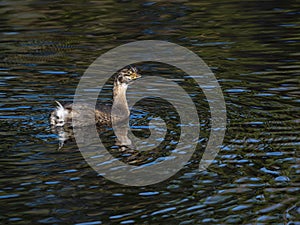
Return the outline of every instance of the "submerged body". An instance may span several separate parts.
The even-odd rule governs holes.
[[[77,121],[76,126],[84,126],[93,125],[87,123],[87,117],[94,117],[96,125],[109,124],[111,120],[110,116],[111,108],[112,107],[105,105],[96,105],[98,106],[94,107],[91,105],[85,103],[81,103],[79,107],[80,111],[75,111],[74,108],[74,104],[72,103],[68,103],[64,105],[63,105],[59,102],[56,101],[57,105],[58,105],[56,109],[52,112],[51,113],[50,118],[50,122],[51,126],[58,127],[69,126],[67,127],[73,126],[72,123],[72,118],[83,118],[80,120],[74,120]]]
[[[111,107],[106,105],[98,105],[95,107],[85,103],[79,104],[80,111],[76,111],[72,108],[74,108],[73,103],[63,105],[56,100],[57,107],[50,115],[50,122],[51,126],[55,127],[72,126],[86,126],[93,125],[86,122],[89,121],[95,121],[96,125],[101,125],[110,124],[112,120],[111,115]],[[113,95],[115,117],[119,119],[125,119],[129,117],[129,110],[126,97],[126,92],[129,84],[134,80],[142,76],[137,73],[137,69],[133,67],[129,67],[119,71],[114,80]],[[72,118],[76,118],[81,118],[75,120],[77,124],[72,124]],[[85,118],[93,116],[95,120],[86,120]]]

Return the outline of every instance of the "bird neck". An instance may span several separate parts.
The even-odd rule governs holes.
[[[114,85],[113,92],[113,96],[114,112],[113,112],[115,116],[120,117],[128,117],[130,112],[129,111],[128,105],[126,97],[126,93],[128,85],[123,83],[124,84],[120,84],[116,83]]]

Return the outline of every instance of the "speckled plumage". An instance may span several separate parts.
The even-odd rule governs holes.
[[[94,107],[88,104],[84,103],[79,105],[80,111],[75,112],[73,103],[70,103],[63,105],[60,102],[56,101],[57,105],[56,109],[50,114],[50,122],[51,126],[55,127],[72,126],[86,126],[93,125],[89,122],[93,121],[93,123],[99,126],[111,124],[111,106],[103,105],[97,105]],[[129,111],[126,98],[126,91],[128,86],[130,82],[140,77],[135,67],[131,67],[120,70],[114,80],[113,96],[117,114],[116,116],[121,119],[127,118],[129,115]],[[95,120],[91,119],[91,117],[95,117]],[[72,117],[74,122],[72,125]]]

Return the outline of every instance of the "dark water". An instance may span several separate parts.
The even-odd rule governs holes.
[[[0,185],[0,224],[190,224],[300,224],[300,168],[299,164],[300,100],[300,42],[300,4],[296,1],[233,1],[155,1],[151,2],[133,1],[81,1],[77,3],[70,1],[0,1],[0,125],[1,144]],[[130,187],[111,182],[100,176],[87,164],[73,141],[67,141],[61,150],[57,151],[58,144],[57,135],[51,132],[47,117],[54,106],[54,100],[71,101],[80,78],[89,65],[100,55],[110,49],[132,41],[149,39],[170,41],[188,48],[200,56],[212,69],[222,88],[226,102],[228,122],[225,139],[221,150],[211,166],[204,172],[198,172],[199,157],[205,146],[209,132],[209,113],[202,94],[194,96],[201,104],[197,108],[201,113],[201,133],[198,148],[189,163],[173,177],[161,183],[144,187]],[[168,68],[148,63],[140,63],[139,68],[147,74],[169,74]],[[148,135],[147,129],[136,131],[137,136]],[[149,105],[159,111],[159,105],[150,101]]]

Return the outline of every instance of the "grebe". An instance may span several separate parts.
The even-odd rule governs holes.
[[[130,112],[128,106],[126,97],[126,93],[128,86],[132,81],[137,79],[141,77],[136,68],[130,66],[119,71],[116,76],[114,81],[113,92],[113,99],[115,108],[116,116],[121,118],[125,118],[129,117]],[[50,123],[52,127],[72,126],[72,117],[79,115],[79,112],[75,112],[73,109],[73,103],[69,103],[63,106],[60,102],[56,101],[57,105],[56,109],[50,114]],[[98,125],[110,124],[112,120],[111,115],[111,106],[103,105],[97,105],[95,108],[83,103],[80,107],[82,111],[84,111],[85,115],[95,115],[95,123]],[[87,124],[83,121],[75,126],[87,126],[92,124]],[[94,112],[90,111],[94,109]]]

